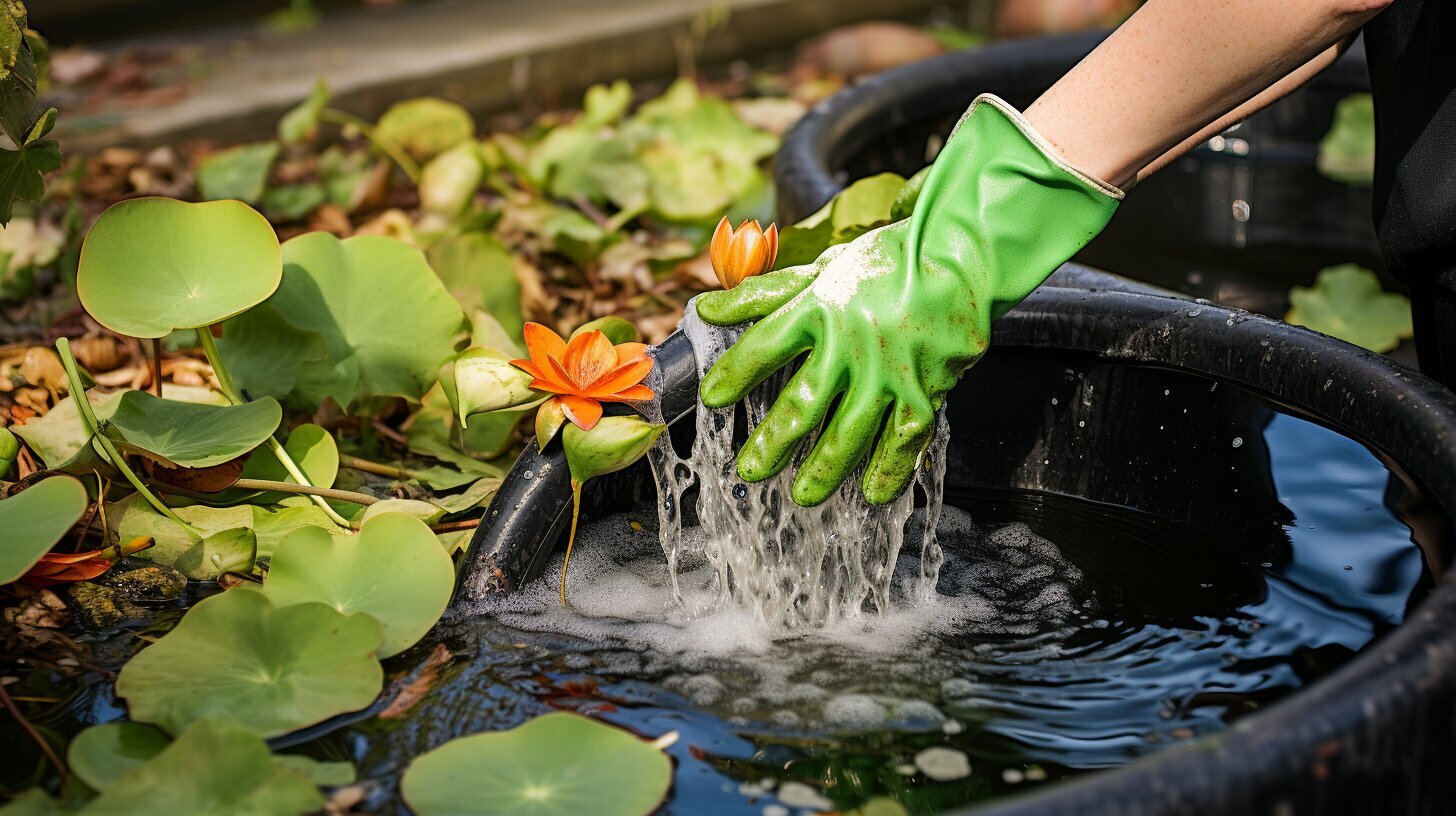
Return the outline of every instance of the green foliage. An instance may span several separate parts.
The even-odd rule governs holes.
[[[15,146],[16,150],[0,149],[0,227],[10,222],[15,200],[39,202],[45,193],[43,174],[59,168],[61,159],[58,142],[46,138],[54,126],[56,115],[55,108],[41,109],[37,101],[37,93],[44,79],[47,47],[44,39],[28,28],[26,7],[17,0],[5,0],[0,12],[0,126]]]
[[[0,225],[7,224],[12,218],[14,200],[37,202],[45,195],[44,174],[59,169],[61,162],[59,144],[54,140],[45,138],[54,126],[57,110],[51,107],[37,120],[27,134],[17,141],[17,150],[0,149]]]
[[[641,341],[641,337],[637,327],[629,321],[615,316],[607,316],[584,324],[571,333],[569,340],[589,331],[601,331],[613,345],[618,345],[624,343]]]
[[[59,402],[45,415],[33,418],[23,425],[15,426],[11,429],[39,456],[49,469],[83,474],[98,461],[89,443],[90,435],[82,421],[73,397],[67,397]],[[100,395],[93,391],[86,395],[98,420],[107,421],[116,408],[125,392]]]
[[[281,276],[280,252],[275,232],[263,216],[236,200],[192,204],[159,197],[126,200],[109,208],[95,223],[83,244],[76,286],[83,306],[101,324],[118,333],[145,338],[161,338],[175,330],[209,326],[241,313],[270,297],[278,287]]]
[[[201,563],[199,556],[210,550],[223,555],[218,546],[204,546],[204,539],[216,534],[251,526],[253,514],[248,506],[220,507],[193,505],[173,508],[173,512],[192,529],[162,515],[138,494],[131,494],[125,498],[107,505],[107,523],[114,541],[129,541],[139,537],[151,537],[155,544],[143,553],[143,557],[164,565],[182,569],[182,563]],[[229,563],[233,562],[238,543],[220,539],[213,544],[225,546]],[[247,572],[252,566],[251,562],[244,566],[231,565],[231,569]],[[209,571],[199,567],[197,571],[204,574]],[[208,577],[214,577],[222,570],[216,570]]]
[[[1373,180],[1375,153],[1375,132],[1373,98],[1368,92],[1348,95],[1337,103],[1331,128],[1320,141],[1316,165],[1319,171],[1327,177],[1355,186],[1369,186]]]
[[[0,478],[4,478],[15,463],[20,451],[20,442],[9,429],[0,428]]]
[[[114,816],[152,816],[156,814],[213,813],[235,816],[289,816],[317,811],[325,801],[312,782],[274,759],[263,740],[247,728],[235,723],[201,720],[186,730],[180,737],[144,763],[108,780],[99,797],[83,809],[81,813]]]
[[[271,396],[237,406],[218,406],[183,402],[159,398],[145,391],[131,390],[123,393],[108,421],[107,431],[123,452],[138,453],[170,467],[200,468],[220,464],[239,457],[258,447],[277,429],[282,417],[281,407]]]
[[[90,502],[85,488],[78,480],[67,476],[54,476],[43,480],[8,498],[0,499],[0,530],[5,531],[0,538],[0,584],[7,584],[21,577],[61,540],[86,510]]]
[[[171,744],[171,738],[154,726],[123,721],[102,724],[85,729],[72,739],[67,750],[67,762],[74,774],[88,786],[97,791],[104,791],[118,779],[155,758]]]
[[[133,721],[154,723],[173,734],[183,733],[194,723],[209,718],[229,720],[266,737],[277,736],[368,705],[382,689],[383,672],[374,656],[382,641],[381,625],[368,614],[345,615],[322,603],[304,603],[277,608],[263,592],[232,590],[204,600],[194,606],[171,632],[127,662],[116,683],[118,696],[126,698]]]
[[[469,427],[469,416],[512,408],[524,408],[544,400],[546,395],[531,389],[532,377],[511,364],[512,356],[496,349],[475,347],[465,350],[443,367],[440,373],[440,385],[462,427]]]
[[[283,449],[314,487],[332,487],[338,476],[340,461],[337,443],[332,434],[318,425],[306,423],[291,429]],[[245,478],[298,483],[273,451],[267,448],[259,448],[248,460],[242,473]],[[263,504],[281,501],[287,497],[279,493],[268,493],[253,497],[253,504]]]
[[[1402,340],[1414,336],[1410,302],[1405,295],[1382,291],[1378,275],[1355,264],[1345,264],[1320,270],[1314,287],[1293,287],[1288,295],[1292,306],[1284,319],[1288,322],[1306,327],[1377,352],[1393,351]]]
[[[511,338],[519,338],[524,324],[520,283],[516,276],[511,254],[499,240],[484,232],[469,232],[459,235],[447,237],[433,244],[428,253],[429,262],[453,297],[467,314],[481,309],[492,315]]]
[[[591,431],[585,431],[574,424],[566,425],[563,432],[564,447],[573,481],[579,483],[626,468],[642,457],[665,429],[666,425],[650,423],[632,414],[632,416],[604,416]]]
[[[331,93],[323,80],[318,80],[306,99],[281,117],[277,126],[277,134],[280,141],[285,144],[293,144],[310,141],[317,135],[321,116],[331,97]]]
[[[256,205],[263,199],[270,171],[281,150],[278,142],[259,142],[226,149],[210,154],[199,162],[196,169],[197,185],[202,199],[215,201],[233,199]]]
[[[423,212],[447,219],[458,217],[471,202],[484,177],[486,169],[478,147],[472,140],[467,140],[433,158],[422,170],[418,186]]]
[[[383,642],[378,651],[381,658],[395,655],[417,642],[443,614],[453,589],[455,568],[429,527],[420,519],[396,511],[372,515],[367,512],[358,536],[337,539],[320,528],[304,527],[287,536],[276,548],[262,592],[280,609],[302,603],[323,603],[343,613],[365,612],[378,620],[383,628]],[[439,514],[433,505],[424,506]]]
[[[270,305],[263,303],[223,323],[223,335],[216,343],[237,385],[255,398],[266,396],[284,400],[294,389],[301,369],[309,362],[326,363],[328,353],[322,336],[318,333],[295,328]]]
[[[288,241],[283,247],[284,267],[283,281],[267,304],[295,329],[316,333],[323,339],[328,360],[303,362],[292,395],[303,407],[316,408],[328,396],[347,408],[363,399],[379,396],[398,396],[417,401],[436,380],[439,369],[453,354],[454,338],[465,320],[459,307],[418,251],[393,239],[377,236],[358,236],[344,241],[325,233],[309,233]]]
[[[463,107],[448,101],[431,97],[425,97],[400,102],[393,105],[379,118],[374,135],[379,139],[393,144],[401,148],[416,161],[425,162],[457,145],[474,137],[475,125],[472,117]]]
[[[658,748],[626,732],[576,714],[561,712],[544,715],[508,731],[476,734],[454,740],[415,759],[401,780],[401,791],[410,808],[419,816],[462,816],[469,814],[560,816],[643,816],[654,811],[667,793],[672,774],[672,762]]]
[[[783,230],[780,237],[780,248],[775,268],[783,268],[811,263],[830,246],[849,242],[876,227],[889,223],[893,220],[892,212],[904,189],[910,186],[904,178],[894,173],[882,173],[853,182],[817,211],[796,224]],[[910,182],[924,178],[918,174]]]

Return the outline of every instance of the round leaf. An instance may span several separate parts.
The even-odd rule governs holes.
[[[322,335],[330,362],[326,365],[308,364],[300,374],[294,391],[315,404],[325,395],[342,396],[345,405],[361,397],[390,395],[419,399],[436,379],[440,368],[453,355],[454,339],[464,320],[462,311],[418,251],[397,240],[381,236],[359,236],[342,241],[332,235],[316,231],[294,238],[284,245],[285,270],[282,285],[268,303],[294,327]]]
[[[74,737],[68,748],[67,761],[73,773],[94,790],[104,791],[116,780],[132,770],[145,764],[166,749],[172,741],[165,733],[150,725],[128,722],[113,722],[87,728]]]
[[[382,670],[374,655],[383,637],[378,622],[366,614],[345,615],[323,604],[309,602],[277,609],[262,592],[234,589],[197,603],[168,635],[142,651],[124,666],[116,683],[117,695],[126,698],[133,721],[155,723],[175,735],[202,718],[217,718],[239,723],[266,737],[277,736],[368,705],[382,689]]]
[[[529,814],[533,816],[575,816],[588,813],[598,816],[642,816],[655,810],[666,794],[672,778],[671,760],[655,747],[627,732],[575,714],[562,712],[544,715],[508,731],[477,734],[454,740],[415,759],[400,783],[405,800],[419,816],[449,816]]]
[[[1406,296],[1382,291],[1378,277],[1374,273],[1355,264],[1345,264],[1320,270],[1314,287],[1292,287],[1289,295],[1291,307],[1285,318],[1287,322],[1306,327],[1377,352],[1387,352],[1397,347],[1402,339],[1412,337],[1413,327],[1410,301]]]
[[[229,814],[233,816],[288,816],[312,812],[324,806],[324,798],[310,781],[277,763],[262,739],[238,724],[205,720],[195,725],[151,760],[112,781],[84,811],[111,816],[152,816],[156,814]]]
[[[338,539],[319,527],[304,527],[289,534],[276,546],[262,592],[280,609],[303,603],[324,603],[343,613],[368,613],[383,625],[384,638],[378,654],[386,658],[415,644],[443,614],[453,589],[454,566],[427,524],[415,517],[395,512],[366,517],[358,536]]]
[[[212,580],[226,572],[248,573],[253,569],[257,548],[257,539],[253,529],[242,527],[222,531],[209,535],[186,550],[174,561],[173,566],[189,578],[196,580]]]
[[[401,147],[417,161],[425,161],[473,137],[476,125],[467,110],[455,103],[432,97],[424,97],[398,102],[386,110],[377,123],[375,131],[377,137]]]
[[[138,198],[117,203],[100,216],[83,243],[77,276],[77,292],[84,307],[99,323],[119,333],[144,338],[160,338],[175,330],[207,326],[232,317],[264,301],[278,288],[281,277],[280,251],[275,232],[263,216],[241,202],[228,200],[202,203],[188,203],[162,198]]]
[[[314,486],[327,488],[334,486],[340,465],[337,443],[332,434],[320,426],[308,423],[294,427],[284,445],[285,450]],[[261,446],[249,458],[241,474],[246,478],[297,483],[270,448]],[[254,496],[251,500],[253,504],[270,504],[287,499],[287,494],[271,492]],[[242,500],[247,494],[241,490],[219,497],[229,502]]]
[[[275,399],[265,398],[239,405],[217,406],[162,399],[142,390],[125,391],[109,420],[108,435],[143,454],[149,454],[173,466],[188,467],[207,467],[232,460],[258,447],[278,428],[282,415],[281,408]]]
[[[0,571],[0,584],[10,583],[20,578],[75,525],[90,503],[87,493],[80,481],[68,476],[55,476],[43,480],[16,494],[0,501]]]

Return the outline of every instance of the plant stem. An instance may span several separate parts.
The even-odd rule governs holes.
[[[239,478],[233,486],[241,489],[291,493],[307,495],[317,498],[330,498],[363,506],[378,503],[382,499],[366,494],[334,488],[326,488],[265,479]]]
[[[205,355],[217,378],[221,391],[228,400],[236,406],[244,403],[241,393],[236,387],[225,367],[209,327],[201,327],[196,330]],[[267,440],[268,447],[292,478],[302,487],[313,487],[307,477],[275,437],[270,434]],[[345,529],[352,529],[348,521],[341,516],[318,494],[309,494],[316,505],[335,523]]]
[[[581,500],[582,483],[572,478],[571,487],[573,500],[572,519],[567,548],[564,556],[560,587],[560,599],[563,607],[569,607],[566,592],[567,571],[577,529],[579,519]]]
[[[339,454],[339,464],[344,467],[356,470],[401,480],[418,479],[420,475],[414,471],[400,467],[377,463],[346,454]]]
[[[13,699],[4,686],[0,684],[0,700],[19,726],[38,747],[56,769],[63,782],[69,777],[69,770],[54,749],[44,737],[36,731],[16,705]]]
[[[63,337],[56,340],[56,348],[67,377],[72,398],[77,407],[77,411],[95,444],[101,447],[104,456],[158,512],[199,537],[204,537],[204,533],[183,520],[157,497],[128,466],[109,438],[102,433],[89,401],[67,338]]]
[[[442,533],[455,532],[474,529],[478,527],[482,523],[482,519],[477,518],[452,522],[448,522],[431,526],[431,531],[437,533]]]
[[[152,359],[152,389],[155,396],[162,397],[162,342],[161,338],[154,338],[151,343]]]
[[[392,159],[402,169],[412,182],[418,183],[421,172],[420,166],[395,144],[380,138],[372,124],[352,114],[332,108],[323,108],[319,114],[319,120],[338,125],[355,127],[373,144]]]

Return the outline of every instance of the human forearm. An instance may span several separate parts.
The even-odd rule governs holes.
[[[1195,143],[1197,135],[1210,132],[1242,105],[1267,104],[1322,68],[1321,59],[1333,59],[1333,48],[1381,10],[1391,0],[1219,0],[1152,0],[1033,104],[1024,114],[1030,123],[1076,168],[1121,187],[1153,171]]]

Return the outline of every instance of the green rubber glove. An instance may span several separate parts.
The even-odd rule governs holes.
[[[792,499],[805,507],[825,501],[880,439],[864,475],[863,494],[871,504],[889,503],[907,486],[932,433],[943,397],[988,348],[991,321],[1010,309],[1106,226],[1123,192],[1072,169],[1014,108],[993,95],[982,95],[972,104],[931,169],[910,217],[825,251],[814,263],[748,279],[732,290],[705,294],[697,300],[699,316],[719,326],[758,320],[707,374],[701,385],[702,403],[715,408],[732,404],[781,367],[810,352],[740,452],[737,470],[746,482],[765,480],[790,462],[801,440],[829,421],[793,482]],[[833,417],[827,417],[836,397],[841,397]]]

